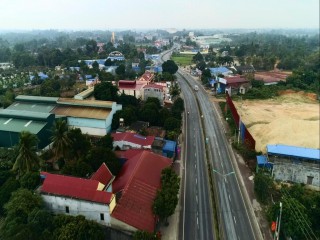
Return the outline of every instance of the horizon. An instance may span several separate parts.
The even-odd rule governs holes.
[[[66,31],[76,31],[99,30],[104,31],[117,29],[121,30],[160,29],[168,29],[172,28],[181,29],[319,29],[319,0],[298,1],[286,0],[279,1],[275,0],[270,0],[267,2],[260,0],[245,0],[240,3],[235,0],[214,1],[210,0],[202,0],[199,2],[187,0],[182,3],[177,0],[163,0],[159,1],[143,0],[137,0],[129,3],[124,0],[119,0],[115,2],[108,0],[93,0],[89,3],[83,0],[70,0],[66,1],[60,0],[33,0],[29,1],[17,0],[3,0],[0,12],[0,31],[9,31],[47,30],[52,29]]]

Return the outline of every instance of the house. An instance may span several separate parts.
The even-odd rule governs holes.
[[[226,89],[226,85],[227,83],[226,79],[218,77],[214,78],[216,79],[211,79],[209,83],[210,83],[211,87],[214,88],[214,92],[215,90],[217,94],[224,93]]]
[[[220,75],[227,76],[234,74],[233,73],[231,70],[226,67],[222,67],[224,66],[220,67],[214,68],[209,68],[210,72],[211,72],[211,76],[216,76]]]
[[[163,169],[171,166],[172,162],[171,160],[147,150],[130,149],[124,152],[122,151],[118,154],[120,158],[126,159],[126,160],[120,172],[113,182],[112,187],[113,192],[116,196],[116,203],[111,214],[111,225],[113,228],[117,228],[128,231],[143,230],[150,232],[154,232],[157,220],[152,210],[153,202],[156,196],[157,191],[161,186],[161,172]]]
[[[232,67],[236,70],[237,73],[241,75],[243,74],[254,73],[255,71],[254,67],[251,65],[244,65],[242,66],[236,66]]]
[[[114,133],[112,134],[113,140],[113,147],[118,147],[122,150],[131,149],[151,149],[152,144],[155,138],[154,136],[143,136],[136,133],[126,132],[122,132],[124,133]]]
[[[145,85],[143,88],[143,98],[142,98],[145,102],[149,97],[153,97],[159,99],[160,104],[163,105],[163,102],[166,97],[165,87],[157,84],[148,84],[150,85]]]
[[[316,149],[301,147],[278,144],[274,145],[270,144],[267,147],[267,154],[268,162],[272,163],[273,167],[272,172],[274,179],[284,181],[288,181],[296,183],[302,183],[320,189],[320,149]]]
[[[155,74],[154,76],[154,73],[153,73],[149,71],[145,71],[145,73],[140,77],[138,81],[145,82],[148,84],[152,82],[153,82]]]
[[[114,177],[109,170],[107,166],[103,163],[99,169],[94,173],[90,179],[81,178],[56,174],[52,174],[47,172],[42,172],[40,173],[43,183],[38,190],[42,196],[46,207],[57,214],[82,215],[88,219],[93,220],[103,225],[110,226],[110,213],[113,209],[115,201],[115,195],[107,189],[111,190],[111,184],[114,179]]]
[[[124,94],[133,96],[139,99],[140,97],[142,100],[143,96],[143,88],[147,83],[145,82],[133,80],[119,80],[118,85],[118,87],[120,94]]]
[[[250,81],[241,76],[237,75],[239,76],[226,77],[224,78],[226,81],[226,91],[228,91],[229,95],[240,93],[243,94],[251,87],[250,82]]]
[[[288,73],[278,72],[273,72],[269,71],[271,72],[256,72],[254,77],[255,77],[256,80],[263,81],[264,83],[264,85],[275,85],[279,83],[281,81],[286,81],[286,79],[289,75]]]

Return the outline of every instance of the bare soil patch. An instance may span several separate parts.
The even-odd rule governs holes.
[[[320,126],[319,102],[315,100],[317,98],[312,94],[306,94],[302,92],[295,93],[295,92],[288,91],[276,98],[268,100],[253,100],[233,101],[241,118],[256,141],[256,151],[261,151],[265,153],[267,144],[282,144],[320,149],[320,134],[319,124]]]

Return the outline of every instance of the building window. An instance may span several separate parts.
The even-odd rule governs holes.
[[[69,213],[69,206],[66,206],[65,209],[66,213]]]
[[[307,183],[308,185],[312,185],[313,179],[315,177],[311,176],[307,176]]]
[[[102,213],[100,213],[100,220],[103,221],[104,221],[104,214]]]

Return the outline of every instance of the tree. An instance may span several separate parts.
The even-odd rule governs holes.
[[[20,176],[24,174],[25,172],[29,172],[33,170],[38,170],[38,169],[40,165],[40,159],[36,152],[37,150],[38,139],[37,139],[36,135],[32,134],[31,133],[26,131],[22,131],[20,134],[19,144],[18,145],[18,149],[19,153],[13,166],[13,171],[18,171]]]
[[[117,75],[122,76],[126,75],[125,74],[125,65],[124,64],[120,64],[115,71]]]
[[[102,82],[102,83],[95,85],[94,92],[94,96],[97,100],[112,101],[117,101],[118,97],[117,91],[118,93],[118,89],[117,87],[112,85],[112,83],[108,82]]]
[[[262,203],[265,204],[269,201],[273,188],[273,181],[271,177],[265,173],[264,172],[260,172],[255,175],[254,182],[254,190],[258,200]]]
[[[21,187],[24,188],[31,190],[34,190],[38,185],[39,187],[40,181],[40,176],[39,172],[28,172],[21,177],[20,182]]]
[[[170,88],[170,94],[174,100],[178,95],[179,97],[181,90],[178,84],[174,82],[174,84],[173,82]]]
[[[67,124],[68,123],[64,120],[58,119],[55,123],[53,127],[53,133],[51,138],[52,142],[52,147],[54,155],[54,158],[55,162],[62,158],[66,161],[65,157],[68,155],[68,152],[72,143],[69,137],[69,132]]]
[[[199,70],[204,71],[206,67],[206,65],[205,61],[201,60],[203,61],[198,62],[196,66]]]
[[[180,130],[181,124],[180,120],[177,119],[173,117],[170,117],[165,120],[164,125],[165,130],[169,131],[173,131]]]
[[[120,172],[121,168],[121,164],[119,160],[116,156],[114,152],[110,149],[98,146],[93,148],[92,148],[86,159],[86,163],[88,163],[92,168],[92,169],[96,171],[101,165],[103,163],[105,163],[108,167],[112,174],[115,176]]]
[[[11,193],[17,190],[20,186],[19,181],[14,178],[16,177],[11,177],[7,179],[5,183],[1,186],[0,191],[0,215],[2,215],[4,214],[3,207],[5,203],[7,203],[11,196]]]
[[[159,239],[159,240],[162,238],[158,238],[156,234],[147,232],[148,231],[144,231],[138,230],[139,231],[135,231],[133,235],[133,240],[155,240]]]
[[[192,61],[196,63],[200,62],[204,60],[203,55],[199,52],[197,52],[197,54],[193,56]]]
[[[89,137],[87,134],[82,134],[81,130],[78,128],[73,128],[75,129],[68,130],[68,131],[67,135],[71,142],[70,148],[68,156],[69,159],[79,159],[86,155],[89,152],[91,145]]]
[[[159,220],[164,220],[166,225],[168,224],[167,219],[170,216],[174,213],[176,206],[178,202],[179,182],[179,178],[172,168],[166,168],[162,170],[161,177],[161,190],[157,190],[157,194],[153,204],[153,212],[161,219]]]
[[[103,147],[107,149],[111,149],[112,151],[113,147],[113,138],[109,132],[108,134],[107,134],[98,140],[97,145],[98,146]]]
[[[168,60],[166,61],[162,64],[162,66],[163,72],[167,72],[171,74],[175,74],[178,70],[178,67],[176,63],[172,60]]]

